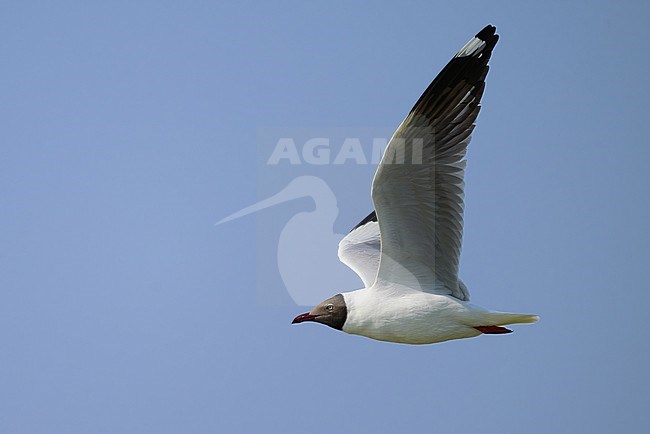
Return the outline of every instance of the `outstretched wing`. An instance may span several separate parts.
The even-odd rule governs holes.
[[[370,287],[375,281],[379,267],[380,251],[380,234],[375,212],[373,211],[371,214],[354,227],[350,233],[341,240],[339,244],[338,255],[341,261],[357,273],[364,283],[365,287]]]
[[[372,196],[376,211],[381,235],[381,258],[376,281],[402,283],[429,292],[449,294],[462,300],[470,299],[467,290],[458,278],[459,257],[462,243],[465,154],[479,109],[488,70],[487,64],[498,38],[494,26],[487,26],[466,44],[447,65],[429,86],[391,139],[375,175],[372,188]]]

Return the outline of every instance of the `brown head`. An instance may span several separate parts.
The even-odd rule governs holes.
[[[322,302],[309,312],[297,316],[291,323],[294,324],[304,322],[317,322],[341,331],[347,318],[347,307],[343,295],[338,294]]]

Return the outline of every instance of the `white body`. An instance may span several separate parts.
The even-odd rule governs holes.
[[[348,316],[342,331],[347,333],[360,335],[378,340],[409,344],[430,344],[449,340],[475,337],[482,333],[473,327],[492,325],[503,325],[515,323],[529,323],[538,321],[537,316],[492,312],[450,296],[428,293],[393,284],[388,287],[376,286],[342,294],[348,307]]]

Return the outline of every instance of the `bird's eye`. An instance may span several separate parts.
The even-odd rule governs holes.
[[[328,311],[332,311],[334,309],[334,305],[332,304],[328,304],[327,306],[326,304],[326,308]]]

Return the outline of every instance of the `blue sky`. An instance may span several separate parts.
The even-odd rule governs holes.
[[[220,3],[217,2],[5,2],[0,8],[0,350],[0,432],[22,433],[387,432],[514,432],[641,432],[649,425],[650,354],[647,341],[650,197],[648,167],[648,4],[644,2],[424,2]],[[292,305],[277,280],[258,282],[255,265],[261,235],[254,230],[259,219],[277,223],[278,233],[288,218],[311,205],[303,199],[216,228],[213,222],[258,200],[258,132],[270,128],[395,128],[443,65],[475,33],[490,22],[502,37],[494,53],[481,113],[468,156],[465,233],[461,272],[475,303],[496,309],[541,314],[540,324],[517,327],[513,334],[418,347],[381,343],[315,326],[291,326],[288,322],[305,308]],[[370,211],[371,166],[347,167],[337,178],[340,186],[338,230],[345,231]],[[280,303],[260,303],[258,289],[267,285]]]

